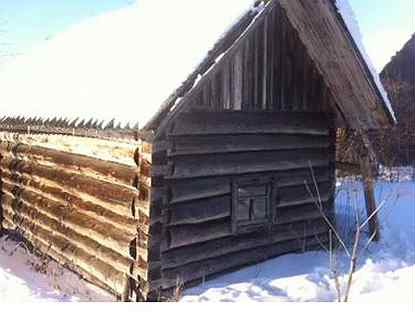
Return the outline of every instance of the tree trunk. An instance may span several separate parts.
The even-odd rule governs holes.
[[[380,241],[380,231],[377,213],[373,216],[372,215],[376,210],[376,204],[374,190],[374,175],[373,164],[369,155],[367,155],[361,158],[361,169],[363,180],[367,217],[371,217],[368,223],[370,232],[369,234],[370,238],[373,234],[373,241]]]

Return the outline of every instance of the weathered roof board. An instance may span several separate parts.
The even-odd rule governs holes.
[[[286,11],[289,19],[298,32],[308,51],[327,83],[336,99],[341,111],[345,116],[350,128],[376,128],[391,125],[395,120],[393,111],[386,93],[380,81],[379,76],[375,71],[364,49],[361,39],[359,28],[354,19],[353,12],[347,0],[313,1],[300,1],[280,0],[279,2]]]
[[[332,0],[309,1],[275,0],[265,3],[249,0],[198,0],[179,0],[163,2],[148,0],[141,0],[133,6],[103,15],[80,24],[63,33],[27,55],[18,58],[0,74],[2,113],[8,117],[19,117],[32,118],[25,123],[40,125],[48,118],[51,127],[70,125],[91,128],[121,128],[139,123],[139,128],[156,129],[162,119],[178,110],[185,101],[179,101],[187,96],[195,85],[203,82],[202,76],[215,66],[220,66],[221,59],[250,29],[257,19],[264,15],[272,5],[281,5],[286,11],[290,21],[298,31],[310,55],[325,78],[336,98],[338,108],[346,118],[351,127],[377,127],[387,125],[393,118],[393,111],[387,109],[388,100],[373,71],[368,70],[367,62],[352,36],[347,31],[349,18],[338,13]],[[9,118],[13,127],[23,123],[23,118],[14,121]]]
[[[347,0],[331,0],[335,5],[345,24],[347,30],[352,37],[352,41],[357,47],[364,61],[364,64],[363,64],[368,72],[369,79],[374,83],[380,93],[385,105],[393,120],[396,121],[395,115],[392,106],[385,89],[381,81],[380,76],[372,62],[364,46],[363,41],[363,37],[356,17],[352,8]]]

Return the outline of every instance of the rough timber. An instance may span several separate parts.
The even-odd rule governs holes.
[[[88,280],[109,290],[123,300],[163,300],[180,281],[188,285],[222,272],[289,252],[304,251],[319,247],[327,241],[327,227],[308,190],[313,188],[312,167],[324,209],[329,216],[333,212],[336,127],[369,128],[387,126],[392,120],[350,35],[331,1],[273,0],[267,2],[264,8],[250,11],[218,42],[202,63],[160,108],[159,112],[141,129],[135,126],[124,129],[112,122],[105,125],[95,120],[70,122],[62,118],[46,120],[4,117],[0,122],[1,218],[3,228],[20,231],[33,245],[63,264],[69,265]],[[270,219],[266,226],[245,227],[241,232],[235,223],[236,195],[238,182],[247,180],[271,183],[273,187],[269,194]],[[60,135],[61,144],[51,145],[52,135]],[[130,160],[125,164],[117,160],[121,155]],[[82,156],[82,146],[92,150]],[[81,146],[73,147],[78,137]]]

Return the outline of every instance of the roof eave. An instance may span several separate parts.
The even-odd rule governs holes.
[[[371,73],[358,48],[332,0],[306,1],[278,0],[278,2],[286,12],[289,20],[296,29],[308,52],[333,95],[338,109],[345,116],[348,128],[363,129],[372,129],[391,126],[394,122],[394,118],[389,111],[380,91],[376,86]]]
[[[374,92],[378,97],[379,103],[381,103],[384,110],[389,123],[389,124],[385,126],[391,126],[396,125],[397,121],[395,117],[390,110],[382,94],[381,90],[379,90],[369,66],[366,62],[364,57],[361,52],[350,31],[345,22],[342,16],[338,11],[334,1],[330,1],[330,2],[337,17],[343,27],[344,32],[347,34],[350,41],[354,49],[356,54],[360,61],[366,73],[367,78]]]

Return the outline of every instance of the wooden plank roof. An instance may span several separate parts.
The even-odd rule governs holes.
[[[309,54],[322,74],[327,84],[331,90],[350,128],[377,128],[387,126],[394,122],[393,112],[382,86],[376,83],[374,73],[370,70],[368,62],[357,45],[356,39],[352,35],[353,31],[344,16],[340,14],[335,0],[308,1],[302,0],[297,1],[279,0],[280,5],[286,10],[289,19],[298,32],[307,49]]]
[[[233,32],[239,32],[240,36],[230,42],[227,35],[217,44],[223,49],[208,55],[206,62],[211,62],[212,66],[219,66],[223,64],[224,57],[217,63],[212,62],[220,53],[227,54],[241,42],[254,27],[255,23],[259,23],[276,5],[280,5],[285,11],[289,20],[296,29],[310,56],[329,87],[335,99],[337,106],[334,111],[340,112],[348,127],[358,129],[369,129],[385,127],[389,126],[395,122],[394,114],[382,85],[378,83],[378,78],[367,62],[369,61],[360,49],[344,16],[340,13],[335,0],[319,0],[315,1],[303,0],[270,0],[264,10],[248,25],[235,25]],[[167,101],[157,114],[147,125],[148,129],[157,129],[161,118],[172,118],[187,102],[183,99],[179,105]],[[184,85],[192,86],[186,91],[190,94],[194,86],[194,73]],[[179,95],[185,97],[189,95],[182,90]],[[175,101],[179,98],[178,94],[174,94],[172,99]],[[205,72],[196,72],[196,76],[205,74]],[[228,51],[223,51],[224,47],[228,47]],[[168,123],[164,121],[161,125]],[[343,124],[338,126],[343,128]]]
[[[162,103],[138,103],[134,106],[121,103],[114,103],[118,114],[120,110],[127,110],[129,123],[122,121],[106,120],[103,124],[95,119],[79,120],[67,118],[60,113],[60,108],[56,109],[57,118],[40,119],[33,115],[23,117],[7,116],[0,121],[0,129],[11,131],[15,128],[25,128],[34,122],[34,129],[46,127],[44,132],[56,132],[56,122],[59,121],[59,128],[106,129],[121,131],[126,125],[128,131],[143,108],[157,113],[150,114],[146,113],[150,118],[139,125],[142,130],[156,131],[168,120],[180,112],[188,97],[197,85],[203,84],[212,69],[221,65],[228,54],[237,46],[242,43],[255,26],[277,5],[282,7],[286,13],[288,19],[298,33],[316,67],[323,77],[335,99],[336,107],[351,128],[377,128],[390,125],[394,120],[393,112],[388,106],[388,100],[369,67],[367,61],[355,40],[347,22],[336,6],[337,2],[347,0],[280,0],[256,1],[254,5],[249,6],[250,0],[241,1],[233,1],[234,6],[244,6],[237,9],[241,12],[246,12],[234,24],[216,43],[210,51],[206,50],[207,55],[193,72],[188,73],[188,78],[181,84],[177,81],[177,89]],[[147,82],[144,78],[143,82],[154,85],[158,82],[150,77]],[[187,47],[177,47],[176,55]],[[198,25],[198,29],[206,28],[207,25]],[[81,73],[90,70],[87,68],[81,68]],[[146,13],[150,14],[157,13],[147,9]],[[196,10],[197,6],[193,6],[189,9]],[[175,62],[174,56],[168,61]],[[144,1],[148,5],[154,2]],[[105,107],[99,109],[106,110],[110,108]],[[146,62],[153,63],[149,58]],[[132,79],[134,76],[126,75]],[[179,0],[185,4],[185,0]],[[226,13],[220,15],[226,17]]]

